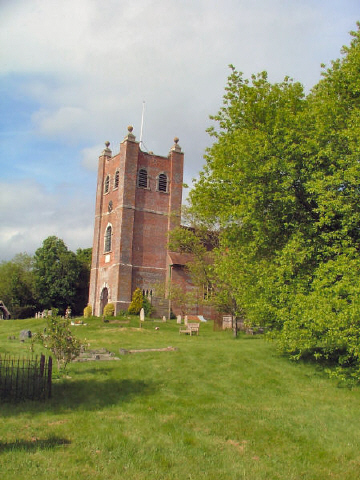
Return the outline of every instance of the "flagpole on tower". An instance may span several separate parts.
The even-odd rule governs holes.
[[[146,101],[143,101],[142,112],[141,122],[140,139],[140,146],[142,143],[143,130],[144,118],[145,102]]]

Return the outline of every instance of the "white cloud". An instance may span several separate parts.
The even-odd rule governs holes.
[[[83,125],[86,121],[87,115],[85,110],[81,108],[63,106],[53,112],[42,109],[33,114],[32,119],[37,131],[41,134],[53,137],[55,138],[59,136],[62,137],[72,138],[75,132],[76,136],[76,126]]]
[[[81,164],[87,169],[94,172],[97,172],[98,162],[98,158],[101,154],[101,152],[105,149],[104,144],[98,144],[96,145],[91,147],[85,148],[81,151],[82,159]]]
[[[112,152],[117,153],[128,124],[132,124],[139,141],[142,101],[146,101],[143,142],[147,148],[162,156],[167,154],[176,135],[185,154],[185,181],[190,184],[203,164],[203,153],[210,140],[205,131],[210,123],[208,117],[220,108],[228,71],[227,64],[232,63],[247,76],[268,69],[270,81],[281,81],[286,74],[302,82],[309,88],[320,79],[320,62],[326,63],[339,56],[341,45],[349,43],[348,31],[353,28],[360,15],[359,0],[305,0],[298,2],[283,0],[178,0],[61,0],[14,0],[1,3],[0,10],[0,80],[6,79],[13,97],[25,99],[31,106],[24,117],[31,119],[26,126],[32,133],[21,137],[15,130],[23,130],[23,113],[17,117],[11,106],[4,114],[18,121],[0,139],[4,139],[0,212],[0,259],[23,250],[34,250],[48,235],[57,233],[74,248],[91,245],[97,162],[105,141],[110,139]],[[94,174],[93,191],[77,188],[89,180],[90,171]],[[14,174],[29,179],[17,189]],[[64,196],[59,190],[65,180],[72,183]]]
[[[43,186],[29,181],[24,181],[16,184],[0,183],[0,216],[2,220],[0,224],[0,259],[11,259],[16,253],[25,252],[32,254],[40,247],[44,239],[51,235],[55,235],[63,239],[70,249],[75,250],[80,247],[88,247],[92,245],[94,204],[92,200],[85,199],[80,195],[68,195],[65,188],[53,193],[47,192]]]
[[[35,133],[67,142],[88,139],[97,135],[114,135],[117,130],[130,123],[139,125],[142,101],[146,100],[153,129],[149,131],[154,139],[162,140],[160,132],[168,125],[178,126],[193,121],[194,137],[204,130],[204,120],[219,107],[228,72],[226,66],[232,62],[247,75],[265,69],[269,70],[271,80],[280,80],[288,74],[310,86],[318,79],[321,61],[328,60],[315,56],[318,51],[314,46],[324,38],[323,32],[333,27],[322,20],[324,1],[295,3],[282,0],[245,2],[241,0],[226,0],[220,5],[216,0],[170,2],[166,0],[116,1],[84,0],[55,2],[36,0],[30,2],[19,2],[3,17],[0,42],[12,48],[5,48],[0,65],[3,73],[27,74],[21,93],[32,96],[41,106],[33,114]],[[339,41],[327,36],[327,45]]]

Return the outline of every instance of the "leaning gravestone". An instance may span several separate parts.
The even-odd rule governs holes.
[[[25,341],[27,339],[32,337],[31,331],[29,330],[21,330],[20,333],[19,338],[20,336],[20,341]]]
[[[141,308],[140,313],[140,321],[144,321],[145,319],[145,317],[144,308]]]

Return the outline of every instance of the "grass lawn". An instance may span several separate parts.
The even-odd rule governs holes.
[[[119,349],[177,347],[178,351],[137,353],[119,356],[120,361],[102,361],[71,364],[68,369],[68,377],[54,380],[52,399],[42,402],[4,403],[0,405],[0,478],[6,480],[38,479],[75,480],[95,479],[168,480],[194,479],[239,480],[322,480],[327,479],[356,480],[360,479],[360,388],[342,388],[312,365],[294,364],[276,354],[274,346],[257,337],[240,336],[233,340],[231,332],[215,332],[211,323],[201,324],[199,336],[180,336],[176,321],[165,323],[146,322],[140,330],[138,319],[133,318],[129,323],[102,323],[100,319],[90,319],[87,326],[73,327],[78,336],[90,343],[92,349],[104,347],[118,355]],[[20,330],[28,328],[34,332],[43,329],[44,320],[0,321],[0,353],[29,355],[29,344],[7,339],[12,334],[18,339]]]

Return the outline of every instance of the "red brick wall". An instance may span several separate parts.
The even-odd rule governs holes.
[[[131,300],[132,292],[138,287],[142,289],[155,289],[158,283],[164,283],[168,271],[167,258],[168,229],[180,224],[180,218],[183,172],[183,155],[177,145],[173,147],[168,157],[162,157],[142,152],[130,130],[120,146],[120,153],[112,157],[107,148],[99,158],[98,179],[96,201],[92,268],[90,281],[89,302],[92,306],[95,315],[100,315],[100,293],[105,286],[109,292],[109,302],[115,303],[116,313],[121,309],[126,309]],[[137,173],[142,166],[147,169],[149,181],[148,189],[137,188]],[[168,192],[157,192],[157,178],[160,173],[165,173],[168,178]],[[110,252],[104,253],[104,241],[107,225],[112,225],[112,247]],[[104,195],[104,184],[106,175],[110,175],[109,192]],[[120,171],[118,188],[114,190],[115,172]],[[111,212],[108,207],[111,200],[112,204]]]

